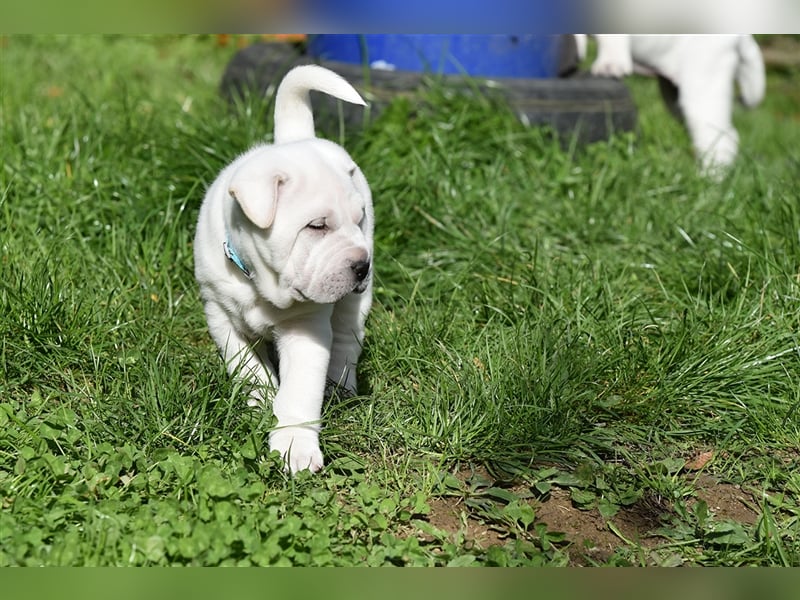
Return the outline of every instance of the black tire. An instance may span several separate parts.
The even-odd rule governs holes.
[[[461,76],[440,76],[442,80],[469,93],[476,87],[487,94],[497,94],[505,99],[523,122],[530,125],[551,127],[564,140],[577,139],[581,144],[608,139],[614,132],[636,130],[637,112],[628,88],[619,80],[577,74],[571,77],[542,79],[500,78],[484,79],[476,78],[468,82]],[[245,48],[236,53],[227,66],[220,83],[222,95],[231,100],[249,91],[273,96],[276,84],[295,65],[316,63],[330,68],[347,79],[370,99],[370,118],[376,117],[398,94],[407,95],[420,87],[425,76],[417,72],[373,70],[350,64],[331,61],[315,61],[291,45],[279,43],[258,43]],[[320,94],[315,97],[315,117],[318,129],[328,134],[336,134],[341,109],[346,128],[358,128],[364,123],[364,110]]]

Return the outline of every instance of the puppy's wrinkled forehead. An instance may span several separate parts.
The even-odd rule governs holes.
[[[327,168],[334,171],[352,174],[357,168],[353,160],[343,148],[329,141],[320,139],[313,139],[290,143],[273,147],[282,154],[300,171],[310,174],[316,169],[322,169]]]
[[[278,216],[305,215],[308,211],[321,212],[325,207],[341,216],[341,209],[355,202],[356,206],[347,211],[361,211],[368,200],[369,191],[365,180],[353,161],[342,148],[331,142],[314,138],[297,142],[258,147],[244,156],[231,174],[228,184],[228,195],[236,202],[248,219],[262,229],[270,227]]]
[[[352,210],[362,210],[366,200],[363,196],[357,176],[358,168],[355,163],[343,149],[330,142],[323,140],[310,140],[302,142],[282,145],[280,149],[286,151],[287,167],[286,180],[287,190],[291,188],[297,193],[302,194],[306,202],[333,200]]]

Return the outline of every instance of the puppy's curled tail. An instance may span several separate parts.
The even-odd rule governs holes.
[[[332,71],[317,65],[305,65],[296,67],[287,73],[278,88],[275,101],[274,124],[274,140],[276,144],[298,141],[315,137],[313,114],[309,94],[311,90],[320,91],[350,103],[366,106],[365,102],[354,88],[343,78]]]
[[[736,78],[739,88],[742,101],[747,107],[753,107],[760,103],[765,96],[766,81],[765,68],[761,52],[757,43],[751,35],[740,35],[737,50],[739,57],[739,61],[736,72]]]

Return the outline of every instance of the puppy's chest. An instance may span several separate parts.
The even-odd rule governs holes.
[[[308,303],[296,303],[288,308],[278,308],[270,302],[261,299],[257,299],[245,306],[240,306],[237,312],[239,317],[240,328],[246,333],[248,338],[259,338],[269,341],[274,339],[275,329],[283,323],[300,319],[314,320],[320,311],[329,317],[330,307]]]
[[[279,315],[275,314],[276,309],[272,305],[262,302],[255,302],[246,306],[240,307],[238,313],[241,328],[252,338],[261,338],[269,340],[273,339],[273,330]]]

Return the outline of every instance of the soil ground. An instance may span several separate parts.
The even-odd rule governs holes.
[[[589,510],[578,508],[572,503],[569,490],[554,487],[545,498],[528,500],[535,511],[537,523],[546,524],[548,531],[565,533],[571,564],[578,566],[605,562],[620,548],[634,543],[643,548],[652,549],[667,542],[657,533],[672,512],[668,503],[652,498],[643,499],[628,507],[622,507],[613,518],[605,519],[595,507]],[[474,516],[460,497],[441,497],[430,502],[430,512],[427,519],[435,528],[455,534],[461,533],[467,542],[484,548],[494,545],[503,545],[510,534],[499,527]],[[698,499],[705,501],[711,514],[717,519],[732,520],[747,525],[754,524],[758,516],[752,496],[737,485],[718,481],[709,475],[692,473],[686,476],[691,477],[695,490],[695,497],[686,503],[690,509]],[[461,479],[467,479],[474,471],[456,474]],[[509,491],[523,492],[524,485]]]

